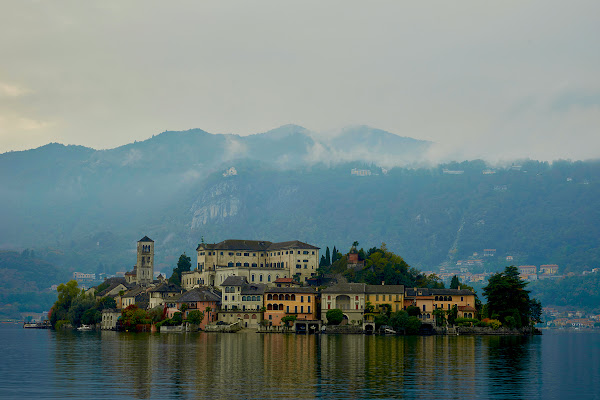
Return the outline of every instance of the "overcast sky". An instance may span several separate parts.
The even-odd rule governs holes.
[[[331,132],[348,125],[364,124],[406,136],[438,142],[437,154],[467,159],[485,156],[495,159],[527,156],[539,159],[583,159],[600,157],[600,1],[441,1],[437,2],[379,1],[224,1],[208,2],[94,1],[18,1],[0,2],[0,152],[25,149],[55,142],[108,149],[166,131],[200,128],[213,133],[252,134],[292,122],[318,132]]]

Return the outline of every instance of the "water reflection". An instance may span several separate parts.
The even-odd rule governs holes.
[[[251,331],[234,334],[151,334],[147,333],[133,334],[110,332],[54,332],[46,335],[42,341],[49,345],[46,358],[51,364],[45,384],[55,397],[179,398],[239,399],[254,398],[325,398],[329,399],[400,398],[472,399],[477,398],[542,398],[555,398],[570,393],[556,387],[556,383],[566,379],[598,382],[600,356],[584,355],[594,364],[578,373],[558,370],[558,357],[575,369],[578,361],[563,354],[556,348],[542,350],[543,339],[551,344],[552,338],[438,336],[426,337],[382,337],[355,335],[308,335],[258,334]],[[572,351],[582,353],[581,347],[574,344]],[[590,342],[599,349],[600,340]],[[557,358],[557,365],[551,362],[552,357]]]

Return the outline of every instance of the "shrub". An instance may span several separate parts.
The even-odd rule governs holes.
[[[281,322],[286,326],[290,326],[289,322],[293,322],[292,323],[297,319],[297,316],[295,315],[288,315],[281,318]]]
[[[499,329],[502,325],[500,321],[495,319],[491,319],[490,321],[489,319],[489,324],[494,330]]]
[[[326,316],[328,323],[328,325],[338,325],[342,322],[343,318],[343,313],[341,309],[332,309],[328,311],[327,310]]]
[[[189,323],[198,325],[201,323],[204,318],[204,313],[198,310],[188,312],[187,320]]]
[[[481,321],[479,321],[474,324],[475,327],[489,327],[489,324],[487,322]]]
[[[474,323],[480,322],[476,319],[472,318],[456,318],[454,323],[460,326],[471,326],[471,324],[476,324]]]

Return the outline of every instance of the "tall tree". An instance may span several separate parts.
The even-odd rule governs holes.
[[[458,275],[454,275],[452,278],[450,285],[450,289],[458,289],[459,285],[460,287],[460,282],[458,277],[456,276]]]
[[[337,262],[337,251],[335,246],[334,245],[333,250],[331,257],[331,261],[332,265],[336,260]]]
[[[531,316],[531,303],[529,297],[529,291],[525,289],[528,284],[520,278],[517,268],[513,266],[507,266],[503,272],[492,275],[489,279],[487,286],[483,288],[483,293],[487,300],[487,308],[489,316],[494,319],[500,319],[501,322],[506,323],[506,318],[510,316],[514,319],[515,326],[520,328],[522,326],[529,323],[529,319]]]
[[[181,281],[182,273],[185,272],[190,271],[191,267],[191,259],[184,252],[179,258],[176,268],[173,268],[173,272],[170,278],[169,277],[169,282],[181,286]]]
[[[325,260],[326,264],[324,265],[328,266],[331,265],[331,261],[330,250],[328,246],[327,245],[325,256]]]

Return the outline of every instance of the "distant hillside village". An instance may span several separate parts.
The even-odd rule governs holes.
[[[373,332],[376,327],[375,315],[383,310],[389,313],[408,310],[422,323],[434,324],[437,311],[454,312],[457,319],[474,319],[477,313],[475,292],[467,289],[420,288],[382,282],[378,285],[362,283],[349,283],[341,276],[329,279],[326,286],[317,271],[319,264],[319,248],[296,240],[278,243],[250,240],[227,240],[214,244],[200,243],[196,249],[197,261],[194,269],[181,272],[180,285],[168,281],[163,274],[154,279],[154,241],[146,236],[137,242],[137,262],[134,270],[126,273],[124,277],[109,278],[101,286],[87,290],[98,300],[109,298],[114,299],[114,307],[102,309],[101,326],[103,330],[119,330],[118,322],[128,307],[163,313],[163,318],[186,320],[196,311],[202,314],[197,326],[204,331],[220,327],[252,328],[267,331],[279,331],[293,325],[294,330],[315,331],[330,323],[331,310],[341,310],[339,325],[348,325],[361,332]],[[352,261],[351,266],[359,262],[355,251],[347,258]]]

